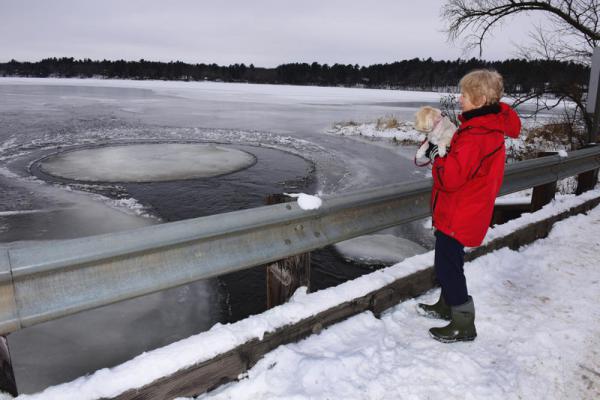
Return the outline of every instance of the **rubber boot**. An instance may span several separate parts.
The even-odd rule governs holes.
[[[417,309],[418,313],[422,315],[427,317],[441,319],[449,321],[452,319],[450,306],[447,305],[441,293],[440,292],[440,297],[436,303],[432,305],[422,303],[418,303]]]
[[[473,300],[471,296],[469,296],[469,300],[464,304],[457,306],[451,306],[451,310],[452,320],[447,326],[438,328],[431,328],[429,331],[432,337],[437,340],[445,343],[449,343],[459,341],[471,341],[475,339],[477,335],[474,323],[475,316],[475,312]]]

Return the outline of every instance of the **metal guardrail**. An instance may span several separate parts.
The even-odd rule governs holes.
[[[286,203],[147,227],[134,230],[48,243],[24,248],[0,248],[0,334],[6,334],[20,329],[81,311],[262,264],[309,251],[334,243],[429,216],[429,199],[432,182],[428,179],[403,183],[326,198],[320,210],[304,211],[294,203]],[[512,164],[507,167],[501,195],[562,179],[600,167],[600,147],[570,152],[568,157],[550,156]]]

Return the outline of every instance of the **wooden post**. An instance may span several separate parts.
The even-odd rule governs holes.
[[[598,169],[593,170],[582,173],[577,176],[577,184],[576,195],[579,195],[586,191],[594,189],[598,181]]]
[[[546,184],[534,187],[532,196],[531,207],[531,213],[539,210],[544,206],[552,201],[555,197],[557,186],[557,182],[551,182]]]
[[[576,195],[579,195],[586,191],[594,189],[598,181],[598,169],[593,170],[589,171],[577,175],[577,184]],[[583,147],[584,148],[596,147],[596,144],[588,144]]]
[[[267,308],[271,308],[284,303],[288,300],[299,287],[305,286],[309,289],[310,275],[310,253],[296,255],[271,263],[266,266],[267,282]],[[288,202],[294,200],[282,194],[275,194],[267,196],[266,205]]]
[[[531,211],[534,212],[539,210],[545,205],[551,202],[555,197],[557,186],[557,181],[549,183],[534,187],[532,196],[531,205]],[[536,156],[541,157],[553,155],[556,155],[556,152],[541,152]]]
[[[0,361],[1,365],[0,370],[0,391],[8,393],[15,397],[18,395],[17,387],[8,346],[8,342],[6,336],[1,335],[0,338]]]

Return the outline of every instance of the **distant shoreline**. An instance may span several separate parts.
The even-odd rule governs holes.
[[[21,79],[32,80],[36,79],[84,81],[108,81],[135,82],[145,82],[150,83],[154,82],[161,83],[204,83],[224,83],[229,84],[252,85],[292,86],[301,87],[328,88],[356,89],[375,90],[394,90],[414,92],[425,92],[451,94],[458,93],[458,86],[449,86],[437,89],[412,87],[408,88],[400,87],[369,87],[362,85],[349,86],[341,85],[294,84],[286,83],[264,83],[240,81],[204,80],[194,80],[146,79],[120,78],[97,76],[86,77],[78,76],[65,77],[61,76],[51,76],[45,77],[27,76],[13,75],[15,76],[0,75],[0,80],[5,79]]]
[[[317,63],[297,63],[283,64],[273,68],[265,68],[242,64],[223,66],[215,64],[189,64],[181,62],[166,62],[111,60],[94,61],[90,59],[63,58],[50,58],[35,62],[21,62],[14,60],[0,64],[0,77],[33,78],[86,78],[105,79],[175,81],[204,81],[238,83],[336,87],[441,92],[456,92],[457,83],[465,73],[478,68],[489,68],[497,70],[504,76],[506,93],[528,93],[542,91],[549,85],[565,84],[565,80],[585,86],[589,78],[589,67],[569,62],[515,59],[500,61],[468,60],[440,61],[417,59],[405,60],[387,64],[377,64],[366,66],[335,64],[331,66]]]

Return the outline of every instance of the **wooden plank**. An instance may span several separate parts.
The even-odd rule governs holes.
[[[212,390],[224,383],[236,380],[239,374],[237,371],[244,371],[249,368],[249,364],[242,358],[242,352],[239,347],[212,359],[196,365],[192,368],[183,369],[169,376],[158,379],[150,385],[137,389],[130,390],[119,395],[115,398],[122,400],[172,399],[183,396],[186,397]]]
[[[397,304],[401,301],[419,296],[437,285],[433,265],[432,267],[416,272],[404,278],[398,280],[373,293],[371,296],[371,311],[378,317],[387,309]]]
[[[499,225],[507,222],[510,220],[520,217],[523,213],[527,212],[531,212],[531,203],[518,203],[516,204],[503,204],[495,205],[493,214],[492,218],[490,222],[490,226]]]
[[[235,381],[239,375],[251,368],[266,354],[281,345],[297,341],[340,321],[368,310],[377,315],[405,299],[418,296],[436,286],[434,278],[433,266],[414,273],[366,295],[349,301],[293,324],[287,325],[265,335],[262,340],[255,339],[243,344],[228,352],[206,361],[183,369],[170,376],[159,379],[139,389],[133,389],[114,398],[120,400],[169,400],[178,397],[192,397],[213,389],[224,383]],[[596,198],[547,219],[526,226],[504,237],[499,238],[466,254],[465,259],[469,261],[503,247],[515,249],[548,235],[554,223],[575,215],[588,211],[600,203],[600,198]]]

